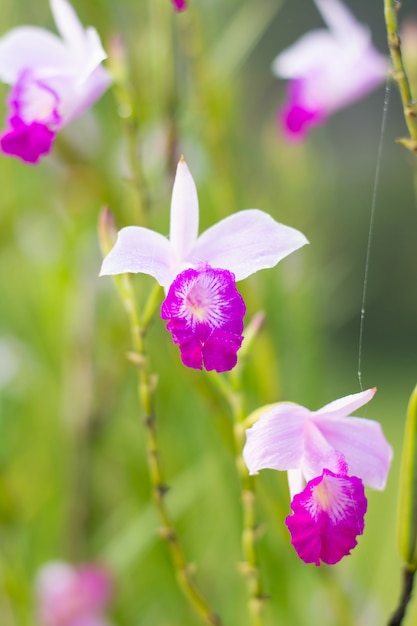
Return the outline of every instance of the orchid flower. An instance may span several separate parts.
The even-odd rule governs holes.
[[[292,535],[292,542],[299,556],[306,562],[315,562],[318,566],[321,560],[327,563],[336,563],[356,545],[356,535],[363,533],[363,519],[366,509],[363,484],[380,490],[384,489],[392,457],[392,451],[378,423],[372,420],[355,417],[348,417],[350,413],[370,401],[377,391],[373,388],[335,401],[314,412],[300,405],[288,403],[279,403],[269,408],[247,432],[247,440],[242,454],[251,475],[265,468],[288,471],[293,513],[285,520]]]
[[[174,343],[179,344],[183,363],[191,368],[224,371],[232,369],[237,361],[236,353],[241,345],[245,304],[234,284],[261,269],[273,267],[284,257],[306,244],[307,240],[299,231],[278,223],[267,214],[257,209],[246,210],[227,217],[198,236],[199,207],[195,183],[185,162],[182,158],[178,165],[172,196],[169,239],[147,228],[130,226],[120,230],[115,246],[104,259],[100,275],[111,275],[129,272],[150,274],[168,292],[161,308],[162,319],[168,320],[167,329],[171,332]]]
[[[37,608],[40,625],[45,626],[111,626],[104,616],[104,610],[109,600],[111,592],[111,584],[109,576],[103,569],[96,566],[81,566],[76,568],[64,562],[56,561],[43,566],[38,574],[36,582]]]
[[[28,163],[36,164],[41,156],[50,152],[57,132],[88,109],[107,89],[111,81],[110,74],[100,65],[106,57],[96,30],[90,27],[84,30],[70,4],[65,0],[50,0],[51,8],[61,38],[41,28],[29,26],[17,27],[0,38],[0,80],[12,86],[8,101],[8,127],[0,138],[0,146],[3,153],[15,156]]]
[[[182,12],[182,11],[186,10],[187,6],[186,0],[172,0],[172,3],[176,12]]]
[[[343,4],[338,0],[314,0],[328,28],[307,33],[294,44],[277,56],[272,65],[273,72],[280,78],[289,79],[287,102],[279,113],[280,124],[286,137],[290,140],[303,140],[311,127],[323,123],[329,115],[359,99],[383,82],[387,72],[387,59],[373,47],[368,28],[358,22]]]

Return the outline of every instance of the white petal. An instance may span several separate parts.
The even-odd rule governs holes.
[[[384,489],[392,457],[392,450],[383,433],[380,424],[375,421],[361,418],[349,417],[330,419],[322,415],[313,420],[329,444],[344,455],[348,466],[348,474],[359,477],[367,485],[376,489]]]
[[[164,287],[168,286],[170,281],[170,268],[172,253],[170,242],[160,234],[146,228],[131,226],[119,231],[116,244],[103,261],[100,275],[112,275],[126,273],[143,273],[151,275]]]
[[[329,29],[336,38],[347,43],[353,43],[356,45],[370,40],[369,29],[356,20],[354,16],[343,3],[336,0],[315,0],[317,6],[321,14]]]
[[[172,194],[170,220],[170,241],[173,249],[176,255],[176,263],[179,265],[185,261],[197,238],[198,233],[199,211],[197,191],[194,181],[185,161],[181,158],[178,164]]]
[[[304,453],[302,463],[302,472],[307,482],[321,474],[323,469],[327,469],[337,474],[346,472],[346,461],[344,457],[343,450],[336,448],[329,442],[322,432],[320,428],[313,420],[309,419],[305,423],[303,435],[304,439]]]
[[[85,76],[86,77],[107,58],[107,54],[102,46],[100,38],[95,28],[91,27],[88,27],[85,32],[86,36],[85,43],[85,48],[83,52],[88,60],[87,64],[85,58],[84,62],[86,65],[84,72]],[[81,62],[82,64],[82,57]]]
[[[338,399],[326,405],[317,411],[311,414],[318,417],[326,417],[326,419],[336,419],[350,415],[353,411],[367,403],[372,399],[376,392],[376,387]]]
[[[66,43],[71,47],[75,48],[83,46],[85,35],[83,27],[77,15],[71,5],[65,0],[50,0],[51,10],[53,14],[55,23],[59,32]]]
[[[282,259],[308,242],[304,235],[293,228],[280,224],[267,214],[257,209],[251,209],[236,213],[222,220],[201,235],[193,249],[189,260],[194,263],[208,262],[214,268],[227,269],[235,274],[236,281],[241,280],[261,269],[273,267]]]
[[[77,577],[75,568],[62,561],[50,561],[39,570],[36,579],[36,588],[41,600],[47,604],[66,593],[68,589],[72,586]]]
[[[293,470],[288,470],[287,474],[290,494],[291,500],[293,499],[296,494],[300,493],[304,489],[306,484],[305,479],[301,470],[297,469],[291,469]]]
[[[77,67],[78,81],[83,82],[107,56],[103,48],[99,37],[95,29],[91,27],[84,29],[78,17],[70,4],[65,0],[51,0],[51,7],[58,30],[71,51],[74,63]]]
[[[273,62],[272,67],[272,71],[277,77],[284,78],[296,78],[303,77],[309,74],[314,68],[328,65],[335,54],[339,55],[339,47],[337,43],[328,31],[323,29],[309,32],[304,35],[290,47],[286,49],[277,56]]]
[[[280,403],[275,405],[261,417],[255,425],[246,431],[247,440],[243,452],[243,457],[250,474],[256,474],[259,470],[268,468],[277,470],[300,469],[304,451],[303,432],[304,424],[310,414],[307,409],[299,405],[287,403]]]
[[[42,78],[62,72],[68,72],[71,67],[71,58],[65,45],[57,36],[44,29],[28,26],[24,26],[12,30],[0,39],[0,79],[6,83],[13,84],[17,82],[19,76],[24,69],[32,69],[37,78]]]
[[[88,77],[82,84],[72,79],[63,77],[49,80],[48,83],[59,95],[61,101],[60,112],[62,119],[62,125],[65,125],[83,113],[93,105],[101,96],[111,83],[111,76],[102,66],[98,66]]]

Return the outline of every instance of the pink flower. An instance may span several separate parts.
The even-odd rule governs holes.
[[[89,565],[81,566],[76,568],[65,563],[56,561],[48,563],[39,571],[36,582],[37,607],[40,626],[111,626],[104,616],[104,610],[109,600],[111,592],[111,582],[108,574],[101,568]]]
[[[372,420],[347,416],[354,410],[368,402],[376,392],[375,388],[334,401],[315,412],[296,404],[280,403],[268,409],[247,433],[247,440],[243,453],[244,459],[251,475],[265,468],[288,471],[288,476],[294,514],[287,519],[293,542],[300,557],[309,562],[319,563],[320,559],[328,563],[335,563],[354,546],[352,535],[362,533],[366,505],[363,500],[361,483],[380,490],[384,488],[392,457],[392,451],[378,423]],[[307,535],[309,539],[311,551],[307,551]],[[312,542],[313,535],[316,539],[315,549]]]
[[[368,29],[357,21],[339,0],[315,0],[318,8],[329,30],[320,30],[309,32],[289,48],[278,55],[273,63],[273,71],[278,77],[289,79],[287,102],[279,113],[280,124],[286,137],[290,140],[304,139],[311,127],[323,123],[329,115],[359,99],[383,82],[387,72],[387,59],[373,47]]]
[[[0,80],[13,86],[8,99],[9,112],[7,129],[0,138],[0,146],[3,152],[17,157],[28,163],[37,163],[41,156],[50,152],[57,132],[71,121],[86,111],[102,94],[109,87],[111,77],[101,64],[106,57],[96,30],[90,27],[84,30],[71,6],[64,0],[51,0],[51,7],[61,38],[41,28],[26,26],[15,28],[0,39]]]
[[[227,217],[198,236],[199,209],[196,187],[185,161],[181,159],[178,165],[171,204],[170,239],[149,229],[131,226],[120,230],[115,246],[102,262],[101,275],[110,275],[128,272],[150,274],[168,291],[161,309],[162,318],[168,320],[167,328],[171,332],[174,343],[179,344],[183,363],[192,368],[220,371],[232,370],[237,360],[236,352],[241,346],[245,305],[234,283],[261,269],[272,267],[287,255],[306,244],[307,240],[299,231],[278,223],[267,214],[257,209],[246,210]]]
[[[356,477],[350,477],[345,474],[335,474],[324,468],[322,475],[309,481],[302,492],[294,496],[291,505],[293,513],[286,518],[286,524],[292,536],[292,543],[299,557],[305,562],[320,565],[320,560],[328,564],[334,564],[349,553],[357,545],[356,536],[362,534],[364,529],[364,517],[367,507],[367,502],[362,481]]]
[[[176,12],[182,12],[182,11],[186,10],[187,6],[186,0],[172,0],[172,3]]]
[[[183,363],[190,368],[202,369],[203,365],[209,370],[228,371],[235,366],[237,359],[236,354],[242,343],[243,319],[246,309],[244,301],[236,288],[234,276],[229,270],[216,269],[203,265],[197,270],[191,268],[180,273],[170,287],[166,298],[161,308],[161,318],[168,321],[167,328],[171,333],[174,343],[179,344]]]

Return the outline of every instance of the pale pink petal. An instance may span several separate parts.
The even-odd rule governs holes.
[[[98,66],[88,77],[86,81],[81,85],[79,87],[79,100],[76,107],[72,112],[71,119],[79,116],[92,106],[108,88],[112,81],[111,75],[109,73],[103,66]]]
[[[344,42],[356,44],[361,41],[370,41],[369,29],[361,24],[348,9],[343,3],[336,0],[314,0],[322,16],[333,36]]]
[[[51,7],[57,27],[62,37],[71,51],[74,63],[77,67],[77,79],[82,83],[88,76],[107,56],[103,48],[99,37],[95,29],[91,27],[84,29],[75,12],[71,5],[65,0],[51,0]]]
[[[345,417],[349,415],[354,411],[367,403],[372,399],[376,392],[376,387],[364,391],[341,398],[326,405],[314,412],[312,412],[312,416],[317,416],[317,418],[322,416],[332,420],[340,417]]]
[[[256,474],[259,470],[268,468],[279,470],[298,469],[301,465],[304,451],[303,440],[303,427],[310,414],[308,410],[300,405],[287,403],[279,403],[264,414],[251,428],[246,431],[247,440],[243,450],[243,457],[250,474]]]
[[[72,591],[76,585],[77,576],[74,568],[63,562],[55,561],[49,563],[40,569],[36,579],[37,605],[37,609],[40,623],[44,626],[59,626],[65,618],[68,611],[68,601],[71,601]]]
[[[39,570],[36,581],[37,592],[44,598],[53,598],[58,597],[68,589],[73,583],[76,578],[76,574],[74,568],[66,563],[61,561],[51,561],[45,565]]]
[[[79,55],[82,68],[83,56],[84,54],[84,61],[85,65],[84,72],[84,79],[100,65],[108,57],[102,45],[100,37],[95,28],[89,26],[85,31],[85,46],[83,55]],[[80,81],[83,80],[82,75],[80,75]],[[89,62],[86,64],[86,56]]]
[[[299,78],[309,74],[312,69],[316,68],[328,63],[331,58],[340,51],[337,43],[328,31],[324,30],[316,30],[305,34],[291,46],[279,54],[272,63],[272,70],[275,75],[280,78]]]
[[[110,597],[112,584],[108,572],[101,567],[94,565],[75,567],[71,566],[64,562],[57,561],[48,563],[39,571],[36,581],[38,622],[43,626],[105,626],[109,623],[102,617],[102,612]]]
[[[49,77],[63,71],[68,72],[71,66],[71,57],[67,48],[57,36],[41,28],[26,26],[13,29],[0,39],[0,78],[4,83],[14,84],[23,70],[31,69],[36,70],[36,78],[40,79]]]
[[[82,47],[84,43],[85,35],[84,29],[76,13],[71,5],[65,0],[50,0],[51,9],[57,29],[65,42],[72,48]]]
[[[322,473],[324,467],[335,473],[346,473],[348,470],[344,455],[344,448],[337,449],[329,442],[319,427],[312,420],[308,419],[305,423],[303,429],[303,443],[304,449],[301,467],[305,480],[309,481]],[[296,495],[292,491],[291,496]]]
[[[48,81],[51,87],[55,89],[61,99],[60,113],[62,120],[62,125],[66,125],[71,121],[81,115],[95,103],[107,89],[110,85],[112,80],[110,74],[102,66],[98,66],[88,77],[82,84],[72,78],[67,78],[64,76]]]
[[[316,86],[311,82],[309,87],[310,97],[320,98],[327,103],[327,112],[331,113],[354,102],[373,90],[383,82],[387,74],[388,62],[386,58],[377,52],[370,43],[352,48],[350,53],[346,50],[341,50],[338,56],[334,56],[321,76],[316,76]],[[317,95],[321,89],[321,96]]]
[[[304,235],[295,229],[278,223],[269,215],[257,209],[251,209],[236,213],[222,220],[204,232],[199,238],[188,260],[194,263],[208,263],[215,268],[226,268],[235,274],[236,281],[241,280],[261,269],[273,267],[282,259],[308,242]]]
[[[103,261],[100,275],[112,275],[124,273],[143,273],[151,275],[164,287],[169,285],[171,276],[170,268],[172,253],[170,242],[160,234],[148,229],[141,227],[130,226],[122,229],[118,234],[117,240],[115,245]]]
[[[336,450],[340,451],[345,458],[348,468],[349,474],[358,476],[367,485],[376,489],[384,489],[392,457],[392,450],[386,439],[378,422],[372,420],[352,417],[342,417],[326,416],[320,412],[313,420],[329,444]]]
[[[175,264],[180,265],[185,261],[188,254],[196,242],[198,233],[199,213],[198,197],[196,187],[192,176],[185,161],[181,158],[178,164],[173,188],[171,204],[170,225],[170,241],[175,254]]]

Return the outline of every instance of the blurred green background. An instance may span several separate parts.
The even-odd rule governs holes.
[[[119,227],[138,222],[137,196],[130,182],[125,113],[110,90],[90,112],[60,133],[52,155],[35,168],[0,156],[0,622],[2,626],[33,625],[33,583],[38,569],[49,560],[102,561],[112,570],[116,586],[110,614],[117,626],[192,626],[199,623],[176,587],[167,551],[155,531],[160,523],[151,505],[135,368],[125,359],[131,343],[126,318],[110,278],[97,278],[101,260],[96,229],[100,208],[110,205]],[[288,145],[279,137],[275,112],[284,99],[285,85],[273,77],[269,66],[276,55],[305,32],[322,24],[313,1],[189,0],[189,11],[176,16],[169,0],[72,1],[83,24],[96,26],[113,63],[117,35],[125,42],[138,126],[138,142],[150,212],[147,225],[168,234],[170,200],[175,161],[183,154],[196,181],[200,203],[200,231],[234,211],[256,206],[306,234],[311,243],[275,268],[253,276],[239,286],[248,306],[248,319],[260,309],[266,312],[266,324],[250,356],[245,378],[250,408],[285,398],[315,409],[334,399],[357,391],[359,325],[371,205],[384,98],[384,88],[331,118],[324,127],[313,130],[305,144]],[[368,626],[384,624],[398,601],[401,559],[397,556],[395,522],[402,433],[408,397],[417,379],[416,160],[394,141],[406,133],[396,87],[392,84],[380,166],[362,349],[363,387],[378,386],[377,396],[361,415],[379,420],[396,453],[386,492],[370,492],[365,532],[353,554],[334,567],[305,566],[292,550],[284,521],[290,507],[285,475],[264,470],[257,479],[260,518],[267,526],[259,546],[264,583],[271,597],[265,608],[265,624]],[[163,464],[172,489],[167,498],[189,558],[196,564],[198,581],[228,626],[246,625],[245,590],[236,565],[241,558],[239,489],[224,404],[204,373],[185,370],[160,319],[155,319],[147,344],[159,381],[156,399]],[[1,0],[0,32],[26,22],[55,30],[47,0],[29,3]],[[359,20],[369,23],[376,46],[386,52],[382,2],[366,3],[351,0],[348,4]],[[153,283],[139,275],[135,280],[140,298]],[[415,624],[417,608],[414,604],[404,624]],[[400,16],[404,19],[416,8],[405,2]],[[8,88],[1,86],[0,102],[5,102]]]

